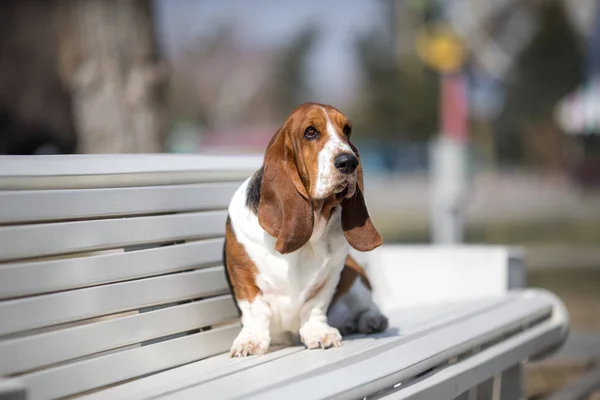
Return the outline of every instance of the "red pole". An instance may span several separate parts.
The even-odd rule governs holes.
[[[434,243],[443,244],[457,244],[463,241],[465,203],[467,187],[467,170],[468,112],[466,81],[463,74],[441,74],[440,103],[440,136],[433,147],[432,160],[432,236]]]
[[[455,74],[442,74],[441,83],[441,103],[440,107],[441,119],[441,131],[443,135],[456,141],[466,144],[468,137],[468,109],[466,87],[464,77],[460,72]]]

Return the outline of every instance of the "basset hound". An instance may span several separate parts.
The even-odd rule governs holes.
[[[239,187],[229,204],[224,253],[224,260],[228,279],[241,314],[242,329],[231,347],[231,356],[263,355],[271,344],[291,344],[299,338],[309,349],[341,346],[342,334],[379,332],[387,329],[388,321],[372,300],[371,287],[365,272],[349,254],[350,246],[360,251],[369,251],[381,245],[382,241],[369,216],[363,195],[363,177],[358,150],[350,141],[351,124],[341,112],[331,106],[307,102],[294,110],[268,144],[262,167]]]

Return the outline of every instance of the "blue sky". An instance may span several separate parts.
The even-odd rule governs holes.
[[[283,44],[300,31],[306,24],[313,23],[319,27],[322,35],[309,61],[309,71],[311,84],[316,93],[317,101],[336,103],[348,96],[356,95],[354,86],[359,72],[353,49],[353,43],[357,35],[382,25],[385,17],[382,11],[382,2],[375,0],[278,0],[155,0],[157,5],[158,31],[162,48],[171,54],[180,46],[211,34],[220,24],[234,22],[242,39],[251,45],[264,46],[275,46]]]

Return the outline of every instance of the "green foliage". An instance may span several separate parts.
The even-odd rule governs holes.
[[[425,141],[438,131],[439,77],[427,69],[413,53],[403,56],[398,63],[391,57],[390,49],[383,45],[384,40],[376,34],[371,34],[358,39],[356,43],[357,51],[363,75],[363,86],[357,112],[358,120],[354,123],[360,127],[357,131],[385,140],[406,139]]]
[[[527,162],[530,157],[527,149],[523,147],[523,140],[527,127],[535,127],[544,124],[554,124],[553,111],[558,102],[581,82],[583,77],[583,53],[578,36],[570,22],[562,4],[557,1],[546,1],[532,4],[539,8],[539,28],[531,41],[518,58],[515,67],[508,77],[506,87],[506,104],[496,123],[500,161],[517,162]]]
[[[275,99],[274,103],[279,109],[279,113],[281,117],[287,116],[295,107],[311,98],[310,89],[306,78],[307,74],[305,72],[307,59],[320,35],[319,31],[314,26],[309,26],[302,31],[285,47],[281,49],[275,62],[274,73],[274,93]]]

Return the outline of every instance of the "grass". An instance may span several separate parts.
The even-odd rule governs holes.
[[[587,245],[595,245],[600,244],[600,214],[599,219],[595,220],[574,221],[573,219],[559,218],[552,220],[505,224],[497,222],[489,223],[485,225],[468,225],[465,234],[465,242],[470,243],[487,243],[525,246],[534,243],[553,243]],[[403,223],[389,219],[378,218],[376,224],[387,243],[427,243],[431,241],[429,227],[422,223]]]
[[[560,297],[564,302],[571,316],[571,329],[575,331],[586,332],[598,332],[600,335],[600,268],[580,269],[564,269],[541,269],[532,271],[528,271],[528,286],[548,289]]]

